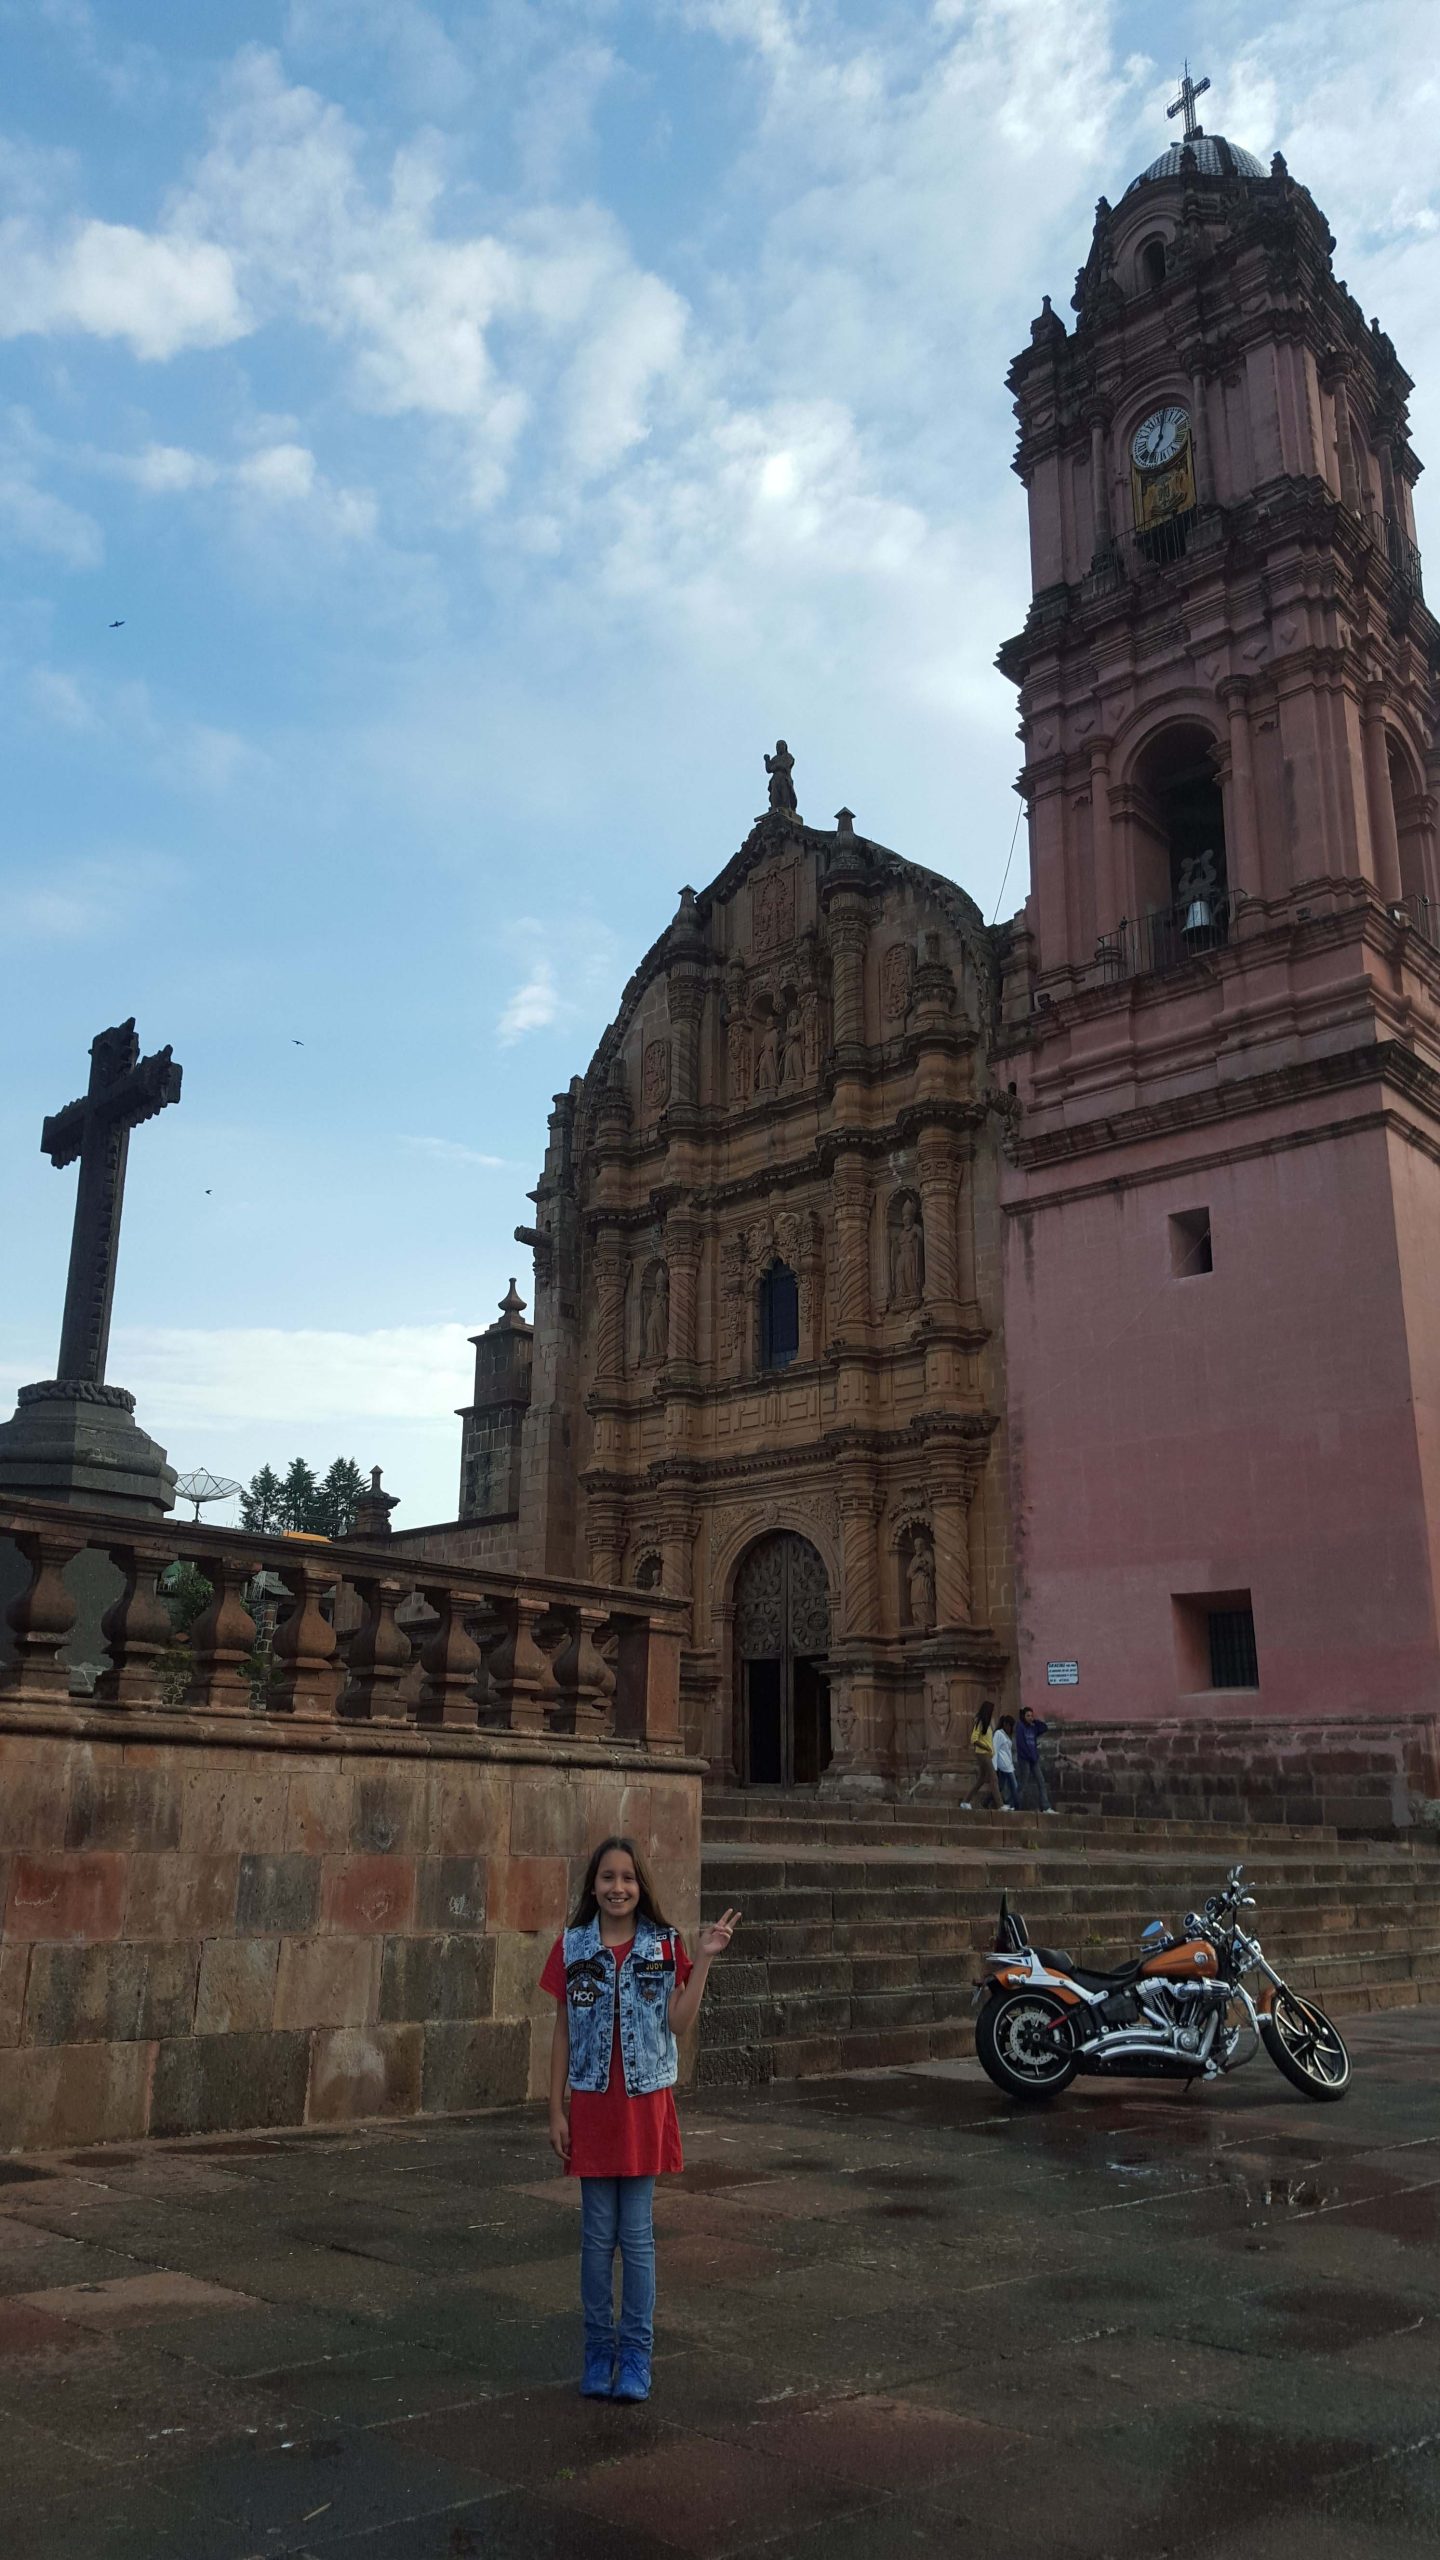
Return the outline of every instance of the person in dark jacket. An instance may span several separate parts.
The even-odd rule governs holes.
[[[1033,1786],[1037,1808],[1043,1813],[1053,1814],[1056,1810],[1050,1802],[1039,1749],[1040,1739],[1048,1730],[1047,1723],[1035,1718],[1033,1709],[1025,1705],[1021,1710],[1014,1736],[1015,1771],[1021,1806],[1026,1806],[1029,1791]]]

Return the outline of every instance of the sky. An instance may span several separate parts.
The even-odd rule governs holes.
[[[1440,5],[1415,0],[523,0],[0,0],[0,965],[0,1413],[21,1381],[53,1375],[76,1179],[40,1156],[40,1121],[83,1088],[95,1032],[133,1013],[145,1048],[174,1044],[184,1100],[134,1137],[109,1371],[178,1466],[246,1478],[265,1460],[382,1464],[403,1526],[454,1516],[469,1344],[516,1272],[552,1094],[580,1071],[683,884],[711,881],[764,805],[763,750],[787,736],[803,813],[823,826],[849,804],[863,832],[961,881],[991,917],[1024,897],[1013,695],[992,662],[1027,607],[1025,519],[1004,373],[1047,289],[1064,312],[1094,213],[1175,137],[1164,116],[1185,60],[1212,80],[1204,122],[1265,157],[1279,147],[1331,219],[1341,272],[1414,374],[1417,450],[1440,457]],[[1426,477],[1417,495],[1422,545],[1440,517]]]

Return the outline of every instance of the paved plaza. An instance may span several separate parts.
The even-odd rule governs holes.
[[[0,2548],[18,2560],[332,2560],[704,2560],[763,2551],[772,2560],[954,2560],[1111,2560],[1421,2560],[1440,2536],[1440,2010],[1356,2021],[1354,2095],[1328,2110],[1294,2096],[1263,2060],[1221,2090],[1077,2086],[1052,2112],[1015,2113],[967,2062],[855,2076],[684,2108],[689,2170],[663,2191],[656,2394],[646,2408],[577,2400],[576,2196],[552,2168],[536,2110],[336,2135],[221,2140],[0,2164],[0,2408],[3,2424]]]

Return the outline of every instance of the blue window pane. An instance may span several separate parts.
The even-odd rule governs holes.
[[[776,1263],[766,1274],[761,1285],[760,1318],[760,1354],[762,1367],[773,1369],[790,1365],[799,1354],[798,1286],[795,1275],[784,1264]]]

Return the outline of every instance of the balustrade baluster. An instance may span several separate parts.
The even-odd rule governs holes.
[[[466,1625],[466,1601],[452,1592],[448,1584],[423,1583],[420,1587],[425,1600],[439,1624],[420,1654],[422,1675],[416,1707],[417,1722],[425,1726],[474,1727],[478,1720],[477,1685],[483,1669],[483,1656]]]
[[[69,1696],[70,1672],[59,1656],[75,1622],[78,1606],[63,1580],[64,1568],[87,1545],[84,1536],[46,1530],[34,1532],[13,1531],[14,1541],[31,1572],[30,1586],[13,1601],[6,1616],[16,1639],[19,1696],[23,1702],[46,1703]]]
[[[272,1711],[312,1721],[333,1716],[342,1678],[335,1631],[320,1609],[319,1595],[337,1579],[333,1565],[284,1560],[275,1569],[295,1604],[276,1630],[271,1653],[280,1670],[268,1703]]]
[[[222,1552],[197,1551],[183,1556],[213,1586],[211,1604],[191,1626],[187,1641],[194,1666],[184,1704],[193,1711],[219,1715],[250,1713],[253,1702],[249,1660],[256,1643],[256,1625],[240,1595],[250,1573],[245,1564],[227,1559]]]
[[[607,1729],[615,1678],[597,1648],[596,1637],[608,1621],[604,1610],[580,1605],[563,1611],[569,1626],[568,1639],[556,1655],[552,1665],[560,1700],[553,1720],[557,1730],[592,1736]]]
[[[93,1692],[95,1704],[120,1709],[162,1707],[168,1703],[163,1675],[166,1657],[177,1649],[177,1632],[158,1585],[174,1552],[169,1546],[111,1545],[107,1552],[124,1577],[125,1589],[103,1616],[102,1629],[111,1664],[100,1676]]]
[[[347,1719],[395,1722],[405,1722],[407,1711],[402,1683],[411,1662],[411,1643],[395,1622],[395,1611],[408,1595],[409,1582],[377,1576],[356,1577],[352,1585],[364,1605],[365,1617],[349,1641],[348,1680],[338,1702],[338,1713]]]
[[[543,1732],[546,1720],[546,1703],[554,1688],[551,1667],[536,1640],[536,1629],[550,1609],[548,1601],[522,1591],[496,1599],[494,1605],[502,1630],[497,1648],[488,1656],[489,1694],[485,1715],[485,1723],[516,1731]]]

